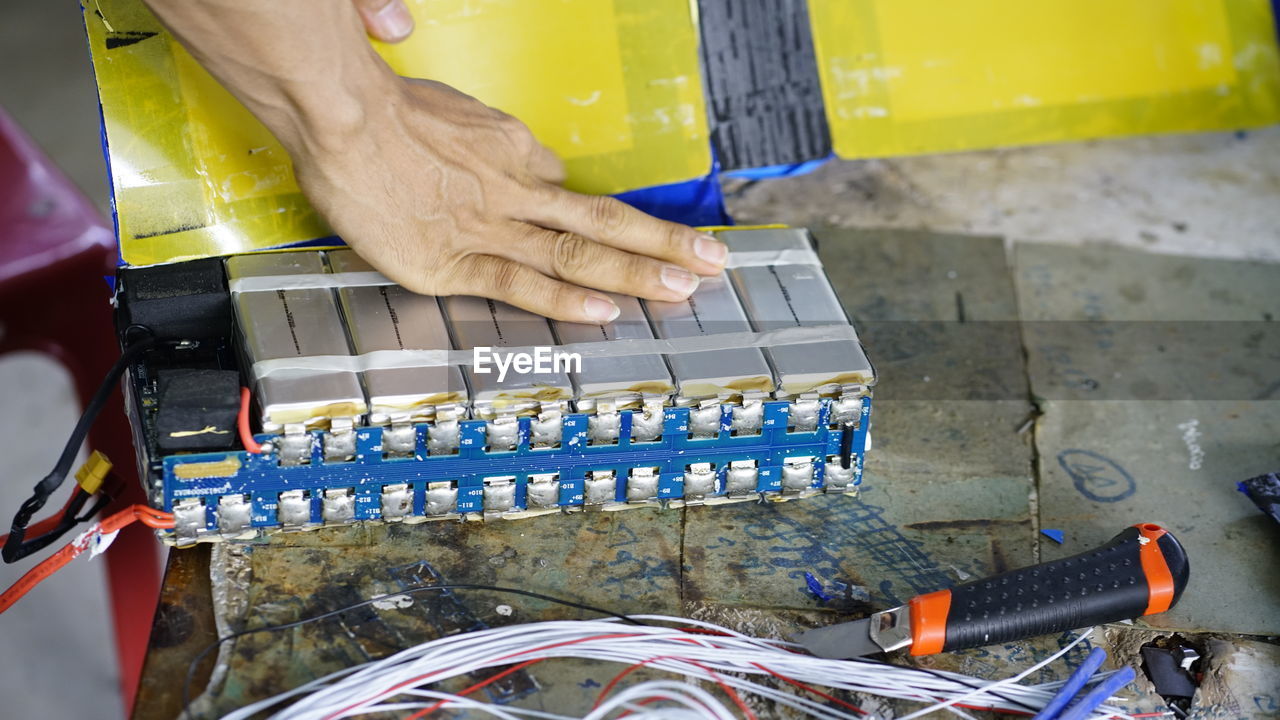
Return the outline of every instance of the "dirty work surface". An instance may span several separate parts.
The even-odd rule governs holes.
[[[1174,402],[1157,397],[1185,391],[1154,378],[1157,399],[1084,403],[1053,387],[1053,367],[1019,319],[1069,319],[1075,292],[1090,288],[1120,306],[1132,302],[1117,284],[1155,273],[1141,266],[1164,258],[1091,249],[1021,248],[1011,270],[1001,238],[842,230],[819,233],[824,261],[880,372],[871,452],[861,498],[821,497],[779,504],[583,513],[505,523],[359,527],[277,536],[262,544],[174,552],[136,716],[175,717],[188,661],[214,637],[215,618],[222,633],[297,619],[421,583],[473,583],[512,585],[626,612],[674,613],[720,622],[748,632],[780,636],[802,627],[858,617],[935,589],[1051,556],[1081,551],[1137,521],[1161,521],[1188,539],[1195,579],[1182,604],[1160,627],[1276,635],[1280,616],[1259,589],[1276,584],[1276,549],[1259,543],[1266,526],[1246,499],[1232,497],[1234,480],[1280,466],[1277,404],[1236,398],[1255,389],[1244,380],[1222,399],[1189,395]],[[200,716],[214,716],[335,670],[432,637],[486,625],[585,616],[577,611],[519,597],[461,590],[435,596],[420,594],[402,607],[367,608],[302,628],[247,636],[228,644],[222,665],[198,667],[196,694],[212,669],[214,689],[195,704]],[[1276,674],[1276,648],[1263,642],[1205,635],[1215,692],[1204,691],[1216,717],[1258,717],[1277,701],[1264,680]],[[569,663],[512,674],[489,697],[534,708],[584,712],[619,668]],[[988,677],[1006,675],[1060,648],[1065,636],[926,659],[920,662]],[[1110,477],[1068,454],[1064,471],[1053,459],[1069,448],[1103,455],[1143,488],[1115,503],[1078,498],[1078,474],[1092,493],[1106,494]],[[1128,654],[1159,632],[1141,624],[1098,631],[1089,642]],[[1257,266],[1228,285],[1234,297],[1254,297],[1280,281],[1275,267]],[[1199,419],[1202,472],[1187,472],[1183,431],[1161,438],[1189,417]],[[1141,679],[1130,692],[1130,712],[1157,712],[1164,707]],[[1254,340],[1263,356],[1276,358],[1275,331]],[[1038,534],[1041,528],[1063,528],[1067,541],[1060,548]],[[1232,542],[1241,538],[1253,544],[1232,570]],[[808,587],[804,573],[813,574],[829,599],[821,601]],[[1168,316],[1108,313],[1096,321]],[[874,712],[894,710],[867,698],[853,699]],[[1250,593],[1258,608],[1240,608],[1230,601]],[[1039,680],[1061,678],[1064,664],[1045,669]],[[1027,274],[1043,264],[1053,272],[1030,283]],[[1262,362],[1240,366],[1244,375],[1257,374]],[[1098,271],[1098,256],[1115,272]],[[1084,352],[1082,362],[1106,361]]]
[[[1127,521],[1155,521],[1174,531],[1190,555],[1193,570],[1188,591],[1178,607],[1150,622],[1161,627],[1271,635],[1280,633],[1280,538],[1273,523],[1236,489],[1235,482],[1280,469],[1280,328],[1280,265],[1160,256],[1113,248],[1076,249],[1045,245],[1019,245],[1016,254],[1016,280],[1034,392],[1044,413],[1035,433],[1041,466],[1040,521],[1047,527],[1066,528],[1068,538],[1085,544],[1102,541]],[[1069,553],[1067,546],[1046,548],[1046,558]]]

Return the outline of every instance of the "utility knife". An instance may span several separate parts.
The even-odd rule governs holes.
[[[879,612],[865,619],[807,630],[792,638],[815,656],[843,659],[909,648],[911,655],[920,656],[1015,641],[1164,612],[1177,603],[1189,579],[1189,561],[1179,541],[1159,524],[1143,523],[1125,529],[1103,546],[1073,556],[999,574],[995,576],[912,598],[906,605]]]

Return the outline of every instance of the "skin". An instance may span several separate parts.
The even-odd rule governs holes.
[[[700,277],[720,272],[727,253],[723,244],[688,227],[658,220],[611,198],[581,195],[562,189],[563,165],[519,120],[439,82],[398,77],[372,49],[365,34],[393,43],[410,35],[414,22],[401,0],[145,0],[154,13],[193,56],[276,136],[291,156],[299,187],[340,236],[369,262],[393,280],[417,292],[438,295],[466,294],[494,298],[555,319],[597,323],[610,321],[620,312],[604,290],[658,300],[681,301],[696,289]]]

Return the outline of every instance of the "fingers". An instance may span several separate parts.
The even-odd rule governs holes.
[[[562,185],[566,178],[564,164],[556,154],[538,142],[530,155],[529,168],[530,173],[544,182],[557,186]]]
[[[555,153],[538,141],[526,124],[515,117],[495,108],[490,108],[496,125],[513,145],[517,153],[528,157],[527,169],[534,177],[556,187],[565,181],[565,171],[563,163]]]
[[[558,232],[526,226],[527,231],[501,250],[502,255],[530,266],[543,274],[585,287],[666,301],[682,301],[698,287],[700,277],[681,266],[612,248],[572,233]]]
[[[572,232],[618,249],[675,263],[701,275],[712,275],[722,271],[727,254],[727,247],[712,236],[682,225],[657,219],[608,196],[592,196],[546,187],[531,193],[529,207],[523,208],[524,220],[548,228]]]
[[[392,43],[399,42],[407,38],[414,30],[414,21],[403,0],[353,0],[370,36],[382,41]]]
[[[447,289],[454,294],[478,295],[498,300],[552,319],[595,324],[611,322],[621,311],[606,295],[553,279],[520,262],[491,255],[469,255],[460,259],[454,268]]]

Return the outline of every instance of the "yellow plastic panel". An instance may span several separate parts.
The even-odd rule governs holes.
[[[586,192],[609,193],[691,179],[710,171],[710,158],[695,29],[687,0],[410,0],[419,28],[406,44],[377,48],[398,73],[444,81],[523,119],[540,139],[565,158],[569,187]],[[123,260],[138,265],[265,249],[326,237],[332,233],[298,190],[287,153],[262,126],[164,31],[140,0],[82,0],[102,107]]]
[[[707,174],[711,163],[695,27],[687,0],[408,0],[417,27],[410,39],[396,45],[375,44],[385,60],[402,75],[440,80],[525,121],[538,139],[561,155],[568,172],[567,187],[583,192],[610,193],[686,180]]]
[[[625,150],[633,143],[628,117],[628,100],[612,4],[593,0],[545,3],[476,2],[472,0],[418,1],[410,4],[419,27],[407,41],[394,45],[376,44],[381,55],[403,75],[440,80],[518,117],[536,130],[540,141],[556,148],[565,160]],[[527,83],[530,76],[540,78],[538,85]],[[582,57],[593,58],[592,63],[580,63]]]
[[[1280,63],[1268,0],[910,0],[810,0],[810,11],[825,101],[836,153],[845,158],[903,155],[1147,133],[1252,127],[1280,122]]]

